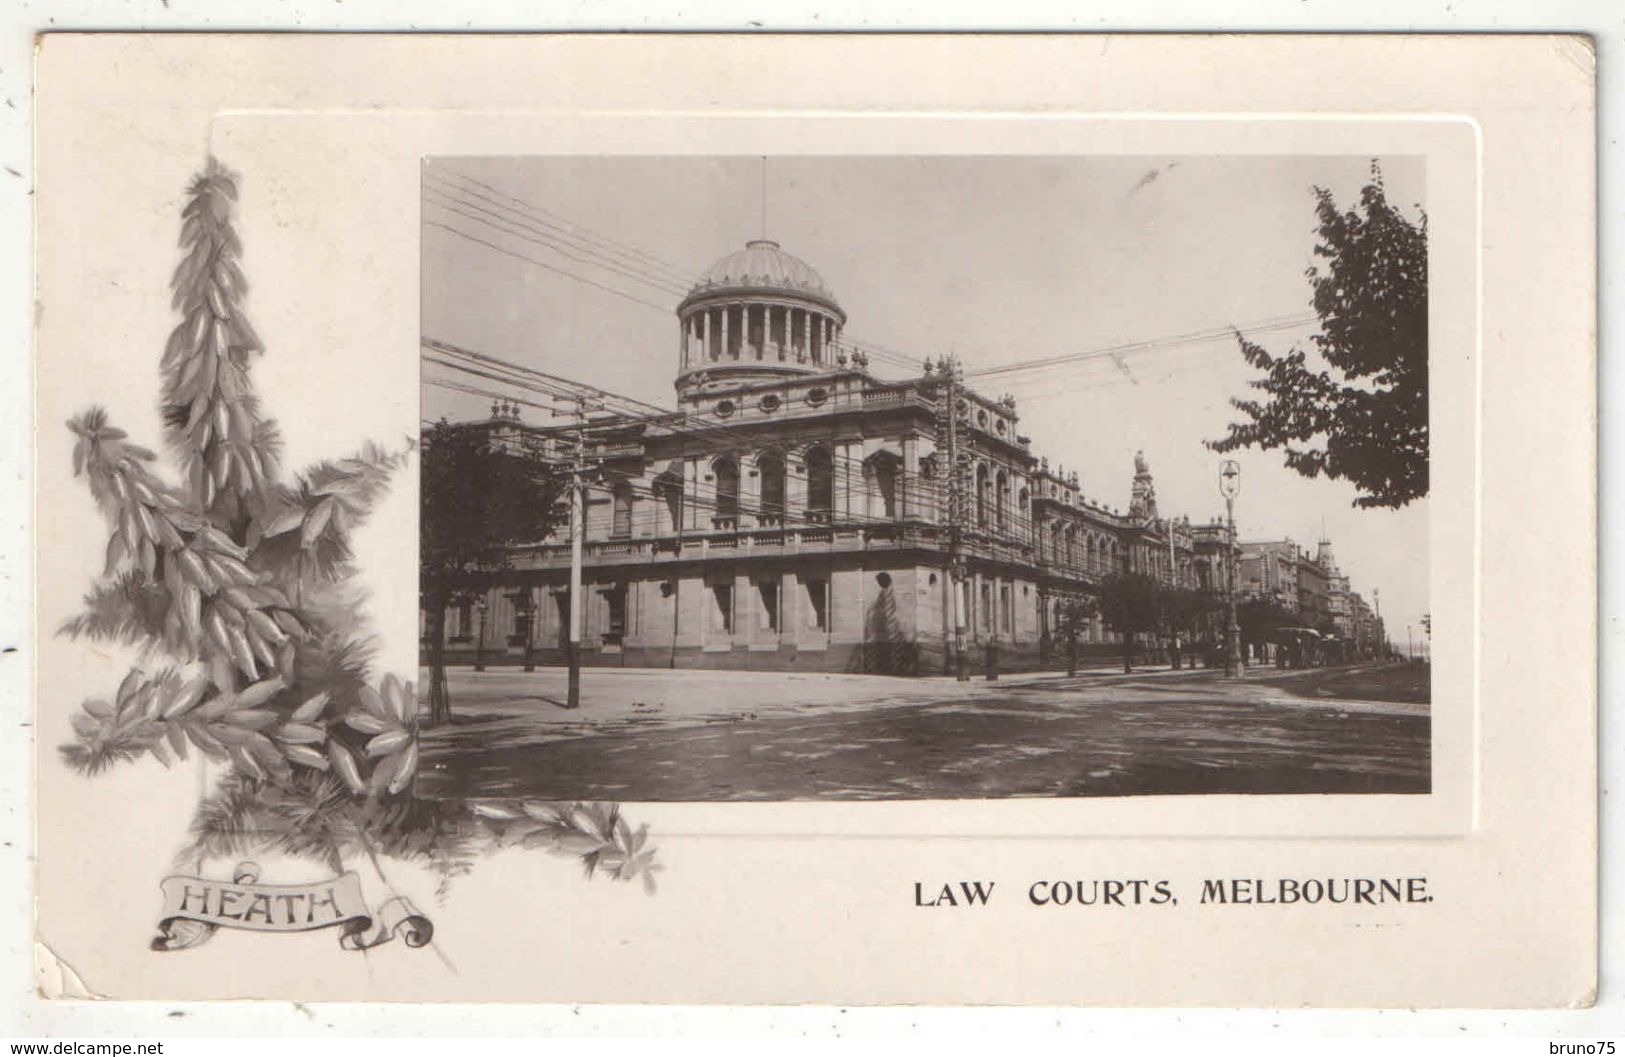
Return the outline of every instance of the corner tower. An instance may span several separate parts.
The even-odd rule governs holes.
[[[677,308],[680,325],[680,365],[675,385],[680,399],[702,390],[830,370],[846,315],[821,277],[809,264],[782,250],[774,240],[758,239],[721,259],[703,275]]]

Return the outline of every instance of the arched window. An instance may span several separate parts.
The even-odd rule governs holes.
[[[760,519],[763,526],[782,526],[785,510],[785,466],[783,458],[775,453],[767,453],[760,456],[757,461],[761,482],[761,499]]]
[[[1030,494],[1028,489],[1024,487],[1019,492],[1017,508],[1018,529],[1031,529],[1030,512]]]
[[[619,481],[612,488],[612,514],[611,537],[616,538],[625,538],[631,535],[632,527],[633,492],[630,484],[624,481]]]
[[[833,479],[832,460],[828,451],[821,447],[813,447],[806,454],[807,486],[807,512],[809,520],[820,521],[829,521],[833,511]]]
[[[736,528],[739,503],[739,470],[737,462],[727,456],[716,460],[713,464],[716,497],[713,521],[714,527],[727,529]]]
[[[990,482],[988,470],[985,464],[978,466],[976,476],[976,512],[978,525],[985,527],[989,524],[990,506],[989,500]]]
[[[1005,471],[1001,470],[997,473],[995,492],[996,518],[996,526],[1000,532],[1007,532],[1009,528],[1009,495],[1010,487],[1008,475]]]
[[[1065,537],[1065,562],[1068,567],[1075,567],[1075,554],[1076,532],[1074,527],[1068,526]]]
[[[1097,568],[1097,556],[1095,538],[1091,535],[1086,537],[1085,546],[1085,568],[1087,572],[1094,573]]]
[[[885,519],[894,519],[898,516],[897,493],[898,459],[890,453],[881,451],[865,463],[865,472],[868,479],[870,500],[870,516]]]
[[[1050,560],[1058,565],[1062,560],[1063,548],[1063,526],[1061,522],[1057,521],[1052,523],[1051,532],[1051,547]]]

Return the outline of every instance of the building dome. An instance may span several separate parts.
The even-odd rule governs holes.
[[[677,309],[681,333],[679,373],[676,384],[680,395],[829,371],[846,363],[839,346],[846,315],[817,270],[768,239],[757,239],[722,258],[701,276]]]
[[[783,250],[777,242],[767,239],[749,240],[744,249],[728,254],[706,271],[689,293],[690,300],[722,292],[786,292],[824,302],[832,308],[839,308],[834,295],[817,271],[803,260]]]

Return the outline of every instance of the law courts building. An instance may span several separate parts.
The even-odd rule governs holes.
[[[847,318],[835,295],[811,266],[764,238],[724,257],[705,273],[677,308],[677,412],[589,417],[584,431],[585,461],[592,468],[585,506],[582,659],[588,665],[926,673],[948,671],[954,637],[951,562],[963,558],[966,638],[972,665],[994,647],[1003,668],[1034,667],[1052,653],[1057,605],[1114,571],[1139,571],[1190,587],[1222,588],[1225,549],[1236,549],[1223,527],[1159,517],[1151,470],[1137,457],[1125,513],[1084,498],[1077,475],[1050,468],[1021,433],[1015,402],[957,388],[950,408],[946,376],[935,370],[906,381],[882,381],[841,337]],[[569,538],[562,525],[553,537],[514,547],[510,566],[446,615],[447,659],[460,662],[561,664],[568,629]],[[513,405],[498,404],[489,420],[451,427],[489,431],[495,443],[543,459],[565,460],[574,449],[575,426],[526,424]],[[961,467],[958,514],[950,510],[948,435],[951,412]],[[1115,637],[1096,619],[1083,636],[1085,653],[1111,650]]]

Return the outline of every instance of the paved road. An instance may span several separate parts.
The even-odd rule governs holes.
[[[1429,791],[1428,706],[1301,698],[1262,680],[1226,684],[1208,672],[1011,679],[996,684],[844,676],[787,678],[749,673],[587,672],[589,692],[578,712],[559,709],[559,673],[453,672],[454,722],[426,734],[423,794],[443,797],[508,796],[621,801],[954,798],[1212,793],[1419,793]]]

